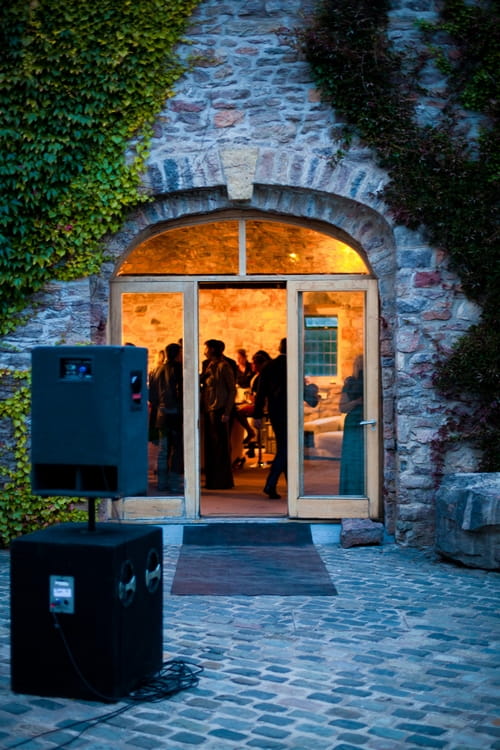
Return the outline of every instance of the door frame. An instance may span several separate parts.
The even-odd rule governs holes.
[[[320,280],[312,279],[289,279],[287,283],[287,351],[297,366],[288,368],[288,495],[289,517],[333,520],[348,517],[377,519],[380,514],[380,409],[379,386],[379,313],[377,280],[353,275]],[[301,359],[302,341],[299,334],[302,324],[302,310],[300,302],[300,293],[310,291],[363,292],[365,296],[364,325],[364,343],[365,371],[370,375],[364,379],[365,420],[373,423],[365,426],[366,463],[366,495],[362,497],[320,496],[306,496],[300,493],[303,449],[303,415],[300,407],[303,402],[303,391]]]
[[[367,459],[366,484],[366,496],[353,498],[332,496],[305,496],[300,493],[300,480],[303,433],[303,416],[299,409],[302,399],[301,367],[288,367],[288,518],[336,520],[345,517],[369,518],[376,519],[380,514],[380,462],[379,335],[378,288],[376,280],[365,276],[349,275],[340,277],[330,276],[327,281],[324,276],[306,277],[266,276],[260,277],[217,277],[217,281],[224,282],[235,286],[248,284],[250,280],[255,284],[280,281],[284,282],[287,290],[287,357],[298,365],[301,360],[301,339],[299,332],[301,324],[300,292],[325,291],[365,292],[365,361],[370,377],[365,378],[365,419],[376,420],[375,424],[365,427]],[[122,295],[128,293],[183,293],[183,356],[184,382],[194,387],[184,387],[185,518],[199,518],[201,495],[200,468],[200,411],[197,375],[199,371],[199,333],[198,312],[199,288],[208,278],[200,277],[117,276],[112,279],[111,290],[109,341],[112,345],[122,342]]]
[[[198,279],[168,279],[156,277],[117,277],[113,278],[110,311],[110,342],[116,344],[122,340],[122,295],[128,293],[158,294],[183,293],[183,364],[184,382],[189,384],[191,372],[193,376],[193,388],[183,388],[184,430],[183,434],[185,471],[184,478],[184,509],[186,518],[198,518],[200,514],[200,452],[199,448],[200,416],[199,390],[196,386],[199,369],[198,330],[198,294],[199,284]]]

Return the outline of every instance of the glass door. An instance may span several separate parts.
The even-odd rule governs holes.
[[[329,282],[289,282],[289,364],[296,355],[297,367],[288,367],[289,425],[296,425],[297,429],[289,429],[289,504],[291,516],[306,518],[379,517],[379,419],[378,310],[376,281],[366,279],[356,280],[352,278]]]
[[[147,348],[150,392],[156,391],[159,400],[154,404],[150,402],[148,445],[149,459],[148,496],[155,502],[159,515],[197,517],[199,503],[199,460],[197,430],[199,416],[198,381],[198,347],[194,345],[198,339],[197,286],[192,282],[178,281],[170,282],[153,278],[133,279],[129,277],[114,278],[111,314],[111,341],[115,344],[131,344]],[[167,364],[176,374],[176,392],[179,396],[179,403],[175,405],[170,383],[158,377],[165,359],[160,363],[159,357],[166,354]]]

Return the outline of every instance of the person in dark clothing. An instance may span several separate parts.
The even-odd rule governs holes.
[[[235,401],[236,390],[234,369],[223,355],[223,343],[211,338],[205,344],[206,365],[203,370],[201,378],[202,388],[202,404],[204,419],[204,445],[205,489],[230,489],[234,486],[231,461],[230,430],[230,421]]]
[[[243,445],[247,447],[247,456],[252,459],[255,455],[255,450],[257,443],[255,442],[256,432],[251,426],[249,422],[249,418],[254,416],[254,409],[255,399],[262,370],[271,359],[268,353],[261,349],[252,356],[252,369],[253,375],[246,393],[246,398],[245,402],[237,406],[236,415],[236,419],[240,423],[247,433],[247,437],[243,440]],[[234,468],[243,466],[246,459],[243,457],[237,457],[233,463]]]
[[[239,388],[248,389],[250,386],[251,381],[254,376],[254,372],[251,363],[248,361],[245,349],[240,348],[237,351],[236,363],[237,361],[237,378],[236,383]]]
[[[183,379],[181,359],[181,347],[175,343],[166,346],[166,362],[160,371],[156,380],[156,386],[158,394],[158,405],[156,425],[159,433],[158,471],[158,489],[176,494],[183,493],[183,475],[184,471],[183,458]]]
[[[162,349],[157,352],[156,362],[154,368],[148,373],[148,399],[149,403],[148,420],[148,441],[158,447],[159,437],[158,429],[156,425],[158,405],[158,377],[164,365],[166,357],[165,349]]]
[[[265,484],[264,491],[271,499],[279,499],[281,495],[277,494],[277,483],[282,472],[287,477],[287,376],[286,353],[286,339],[282,339],[279,348],[280,355],[266,365],[261,374],[255,401],[254,416],[254,423],[257,429],[261,428],[266,402],[270,421],[276,438],[276,452]]]

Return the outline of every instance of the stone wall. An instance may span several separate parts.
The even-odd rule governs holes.
[[[204,342],[212,337],[224,340],[228,357],[236,358],[236,350],[244,347],[249,357],[259,349],[265,349],[272,357],[277,356],[279,340],[286,335],[286,305],[285,290],[266,289],[237,291],[233,289],[217,290],[207,289],[200,291],[199,318],[200,341],[199,362],[204,360]],[[181,294],[126,294],[123,309],[123,341],[128,341],[147,348],[149,352],[149,366],[153,363],[156,351],[183,337]],[[252,316],[253,308],[258,308],[259,316]]]
[[[355,141],[342,161],[333,167],[329,158],[335,151],[342,124],[330,107],[322,103],[306,62],[286,40],[285,31],[302,26],[308,4],[297,0],[247,0],[239,2],[204,0],[195,12],[182,55],[196,57],[194,68],[179,81],[175,94],[156,119],[153,142],[144,182],[155,200],[129,214],[121,230],[106,243],[111,257],[98,277],[68,284],[51,284],[45,294],[38,295],[28,323],[3,339],[0,349],[0,367],[29,368],[29,350],[36,344],[106,343],[109,336],[110,285],[117,269],[134,246],[173,220],[200,217],[234,208],[327,223],[364,252],[378,282],[380,301],[380,354],[383,424],[383,488],[386,525],[401,544],[424,545],[434,542],[434,488],[430,445],[443,420],[443,404],[431,384],[435,355],[448,348],[478,317],[478,310],[464,298],[458,279],[449,269],[440,250],[428,246],[422,234],[396,226],[378,194],[388,177],[375,163],[371,152]],[[416,18],[435,19],[435,3],[394,0],[391,13],[391,35],[399,46],[414,40]],[[434,94],[423,98],[417,112],[422,121],[434,121],[442,109],[442,81],[431,66],[425,72],[425,83]],[[475,471],[475,456],[464,448],[449,459],[449,470]],[[148,334],[152,350],[170,336],[169,330],[154,324]],[[252,350],[251,344],[231,332],[230,348],[239,343]],[[123,337],[133,339],[137,336],[131,323]],[[149,320],[162,320],[155,312]]]

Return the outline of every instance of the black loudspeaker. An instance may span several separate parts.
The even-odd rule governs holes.
[[[128,495],[146,495],[147,488],[147,349],[130,346],[98,346],[66,347],[36,347],[32,354],[32,492],[40,496],[62,495],[91,498],[100,497],[122,497]]]
[[[141,682],[159,671],[163,663],[162,634],[162,531],[160,527],[109,523],[98,524],[95,531],[90,532],[84,524],[65,523],[15,539],[11,546],[11,689],[17,693],[108,701],[116,700],[129,694]]]

